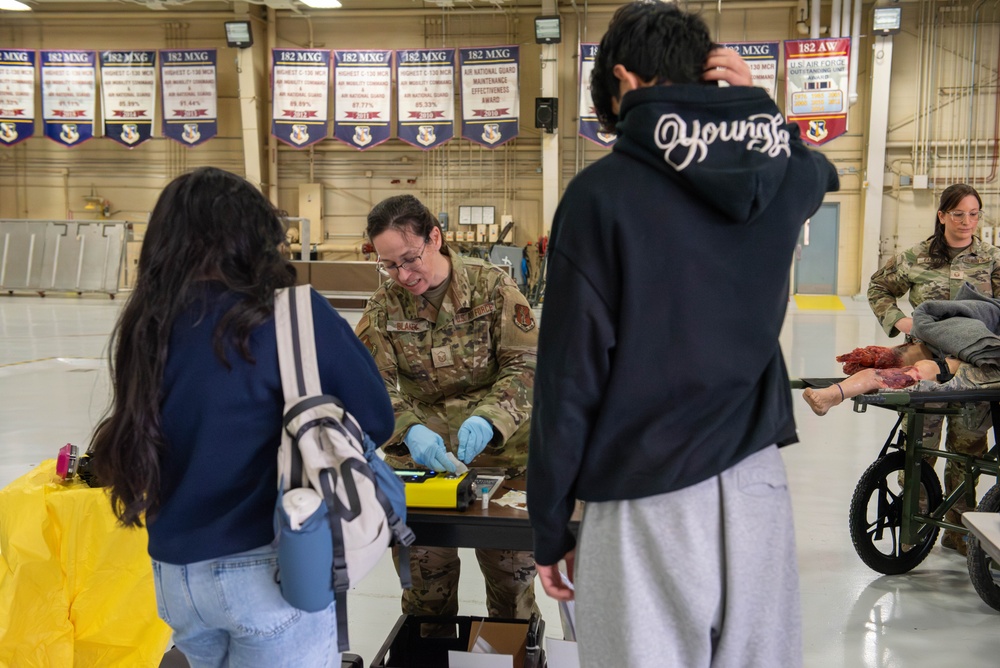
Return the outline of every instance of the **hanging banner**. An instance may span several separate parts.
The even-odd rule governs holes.
[[[217,96],[217,54],[215,49],[196,49],[192,50],[160,50],[160,77],[163,115],[161,133],[165,136],[187,146],[195,146],[216,136],[218,129]]]
[[[454,137],[455,48],[443,49],[396,50],[397,108],[397,137],[408,144],[427,150],[443,144]]]
[[[0,50],[0,146],[11,146],[34,135],[35,73],[36,53],[32,50]]]
[[[776,94],[776,87],[779,51],[779,42],[733,42],[720,44],[720,46],[732,49],[738,52],[749,67],[753,78],[753,86],[762,87],[773,100],[777,101]]]
[[[362,151],[376,146],[390,139],[391,90],[392,86],[392,50],[334,50],[334,85],[335,105],[334,137]]]
[[[518,136],[519,128],[519,92],[518,85],[519,63],[519,46],[514,46],[460,48],[462,103],[462,137],[489,148],[495,148]]]
[[[591,94],[591,76],[598,47],[598,43],[581,43],[579,55],[579,80],[578,93],[579,107],[578,111],[579,123],[579,135],[603,147],[609,147],[618,139],[616,134],[603,132],[597,118]]]
[[[295,148],[302,148],[325,139],[329,132],[330,50],[286,49],[272,49],[272,115],[271,134],[281,141]]]
[[[156,51],[103,51],[100,56],[102,105],[104,136],[131,148],[150,139],[155,109],[156,85],[155,77],[156,61]]]
[[[799,125],[804,140],[815,145],[821,145],[843,134],[847,129],[848,95],[848,74],[850,38],[832,38],[828,39],[784,41],[786,82],[786,118]]]
[[[41,51],[41,66],[40,73],[44,130],[47,137],[65,146],[75,146],[93,138],[96,106],[96,53],[92,51]]]

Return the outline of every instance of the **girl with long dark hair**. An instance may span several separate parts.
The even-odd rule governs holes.
[[[152,213],[141,249],[136,285],[112,333],[112,405],[96,430],[90,446],[98,479],[109,488],[113,511],[126,527],[147,525],[159,614],[174,630],[174,641],[193,666],[339,666],[334,606],[315,614],[298,611],[283,600],[276,578],[273,516],[277,493],[277,461],[284,403],[278,365],[274,315],[274,290],[295,284],[295,270],[280,252],[285,230],[276,210],[256,188],[240,177],[215,168],[201,168],[177,178],[164,189]],[[384,440],[393,432],[393,414],[386,390],[372,360],[351,329],[318,293],[313,292],[314,327],[323,392],[339,397],[373,439]]]

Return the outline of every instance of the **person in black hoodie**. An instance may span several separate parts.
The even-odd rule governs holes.
[[[632,2],[617,10],[600,44],[591,82],[594,105],[603,126],[619,134],[612,153],[582,171],[569,185],[556,212],[550,238],[546,295],[541,323],[527,483],[538,575],[548,595],[566,601],[575,595],[557,569],[563,559],[576,586],[577,635],[582,666],[796,666],[802,663],[800,608],[792,516],[784,468],[777,448],[797,441],[787,374],[778,339],[787,304],[789,268],[801,225],[839,185],[834,167],[820,154],[807,149],[762,88],[706,85],[705,77],[741,83],[733,70],[702,70],[716,54],[704,21],[668,3]],[[578,545],[567,525],[577,499],[587,502]]]

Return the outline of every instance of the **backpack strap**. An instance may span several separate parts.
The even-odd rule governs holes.
[[[347,602],[347,595],[349,583],[346,555],[340,513],[333,510],[339,508],[330,480],[331,476],[336,480],[337,472],[333,469],[324,469],[319,478],[323,496],[326,500],[329,510],[327,517],[330,526],[333,539],[333,561],[331,577],[331,584],[334,591],[338,637],[338,651],[343,652],[349,649]]]
[[[313,323],[310,285],[288,287],[276,291],[275,304],[275,320],[283,393],[286,401],[302,397],[322,394],[319,377]]]

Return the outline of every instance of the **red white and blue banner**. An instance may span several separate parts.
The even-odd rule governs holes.
[[[591,76],[598,47],[598,43],[581,43],[579,57],[579,82],[578,93],[579,107],[578,111],[579,123],[579,135],[603,147],[609,147],[618,139],[616,134],[603,132],[597,118],[591,94]]]
[[[334,134],[335,138],[360,150],[371,148],[389,140],[391,132],[392,50],[334,50]]]
[[[35,71],[36,55],[33,50],[11,50],[0,50],[0,146],[11,146],[34,135],[35,83]]]
[[[776,96],[777,90],[776,86],[777,78],[779,51],[779,42],[732,42],[719,45],[737,51],[748,65],[752,74],[754,86],[764,88],[767,93],[773,100],[777,100]]]
[[[487,47],[463,48],[459,50],[460,56],[462,99],[462,137],[488,148],[495,148],[518,136],[519,128],[519,46],[497,46]]]
[[[73,147],[93,138],[96,112],[96,53],[92,51],[56,51],[42,50],[40,73],[44,130],[46,136],[60,144]]]
[[[800,127],[802,138],[811,144],[821,145],[845,133],[847,129],[848,97],[848,74],[850,38],[821,39],[785,41],[786,103],[785,111],[788,121],[797,123]]]
[[[426,150],[442,145],[454,137],[454,115],[455,49],[430,49],[396,50],[397,106],[397,137],[408,144]]]
[[[131,148],[151,138],[151,134],[156,104],[156,51],[105,51],[100,54],[102,109],[104,124],[104,136]]]
[[[162,106],[163,112],[162,135],[187,146],[195,146],[216,136],[218,129],[217,96],[217,54],[215,49],[194,49],[190,50],[163,50],[159,51]]]
[[[290,49],[272,49],[272,114],[271,133],[279,140],[295,148],[303,148],[325,139],[329,130],[330,50]]]

